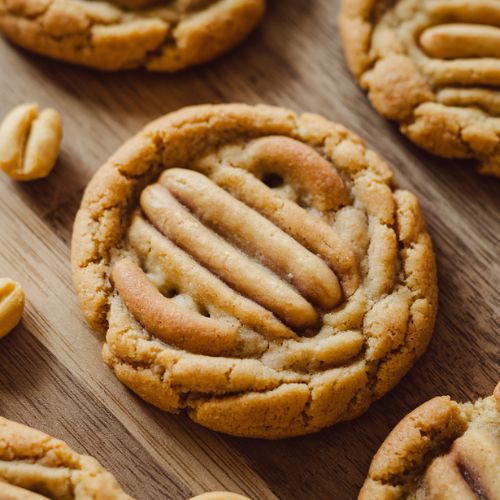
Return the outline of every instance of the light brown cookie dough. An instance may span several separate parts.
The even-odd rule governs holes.
[[[265,0],[119,0],[104,2],[85,0],[0,0],[0,31],[13,42],[31,51],[57,59],[108,71],[144,67],[149,70],[172,72],[211,60],[231,48],[247,36],[260,20],[265,10]]]
[[[478,159],[481,173],[500,176],[500,2],[496,0],[477,0],[473,2],[465,0],[343,0],[340,21],[341,32],[348,64],[351,70],[367,93],[373,105],[381,115],[399,123],[401,131],[416,144],[437,155],[452,158],[473,158]]]
[[[500,500],[500,387],[499,383],[493,396],[470,403],[459,404],[447,397],[437,397],[421,405],[403,419],[387,437],[372,461],[367,479],[359,496],[359,500],[395,500],[399,499],[438,500],[476,500],[481,499]]]
[[[147,401],[170,413],[185,410],[194,421],[215,430],[242,436],[277,438],[313,432],[339,421],[354,418],[395,385],[425,350],[434,325],[437,292],[434,253],[416,197],[395,187],[391,170],[377,154],[366,149],[361,140],[343,127],[311,113],[298,116],[280,107],[233,105],[187,107],[153,122],[114,154],[89,183],[75,221],[72,246],[74,280],[83,313],[93,329],[106,334],[103,356],[118,378]]]
[[[80,455],[73,450],[65,443],[37,430],[0,417],[0,499],[5,500],[40,500],[49,498],[53,500],[134,500],[124,493],[113,476],[108,472],[92,457]]]

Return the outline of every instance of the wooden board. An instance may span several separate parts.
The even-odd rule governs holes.
[[[415,148],[399,134],[397,128],[378,116],[345,68],[337,27],[338,2],[333,0],[274,0],[261,27],[244,44],[215,63],[174,76],[139,73],[103,74],[35,57],[0,42],[0,115],[19,103],[33,100],[56,107],[63,114],[65,138],[59,164],[48,180],[19,185],[0,175],[0,275],[12,277],[24,285],[29,300],[22,324],[0,343],[0,414],[61,437],[78,450],[94,455],[115,474],[125,489],[140,500],[183,499],[205,490],[224,489],[242,492],[255,499],[355,499],[366,473],[371,457],[394,424],[417,405],[435,395],[448,394],[463,401],[490,394],[499,376],[498,363],[499,245],[500,181],[477,175],[468,163],[440,160]],[[69,265],[69,245],[72,224],[84,187],[95,171],[116,148],[151,119],[189,104],[233,101],[264,102],[303,111],[318,112],[353,129],[393,165],[399,185],[419,194],[439,258],[440,306],[435,334],[428,352],[399,386],[356,421],[336,426],[314,435],[276,442],[238,439],[210,432],[192,423],[187,417],[166,415],[141,401],[118,382],[100,360],[100,339],[89,331],[82,319],[73,290]]]

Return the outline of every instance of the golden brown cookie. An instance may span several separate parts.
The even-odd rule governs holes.
[[[380,156],[366,149],[361,140],[343,127],[311,113],[300,116],[281,108],[235,104],[186,108],[155,121],[115,153],[90,181],[75,221],[72,246],[72,263],[77,293],[85,316],[92,328],[107,335],[102,354],[119,379],[147,401],[171,413],[185,410],[193,420],[210,428],[235,435],[270,438],[279,438],[313,432],[339,421],[356,417],[397,383],[426,348],[433,329],[437,292],[434,253],[416,197],[407,191],[395,189],[392,172]]]
[[[481,499],[500,500],[500,382],[493,396],[470,403],[459,404],[447,397],[437,397],[421,405],[405,417],[393,430],[386,439],[372,461],[367,479],[359,496],[359,500],[392,500],[403,499],[436,500],[476,500]]]
[[[73,450],[65,443],[37,430],[0,417],[0,499],[5,500],[40,500],[49,498],[55,500],[133,500],[130,496],[124,493],[113,476],[108,472],[92,457],[80,455]]]
[[[500,2],[496,0],[343,0],[340,21],[341,34],[349,67],[368,94],[373,105],[381,115],[399,123],[402,132],[416,144],[431,152],[444,157],[478,159],[482,173],[500,176]]]
[[[54,58],[103,70],[117,70],[142,67],[155,71],[174,72],[190,66],[208,61],[228,50],[248,35],[262,17],[265,7],[265,0],[113,0],[100,2],[87,0],[0,0],[0,31],[13,42],[31,51]]]

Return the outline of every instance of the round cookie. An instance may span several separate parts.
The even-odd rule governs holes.
[[[49,498],[53,499],[98,500],[133,500],[130,496],[124,493],[113,476],[108,472],[92,457],[80,455],[73,450],[65,443],[37,430],[0,417],[0,497],[4,500],[40,500]]]
[[[423,404],[410,413],[393,429],[380,448],[372,461],[367,479],[359,495],[359,500],[386,500],[409,499],[435,500],[456,499],[468,500],[483,499],[498,500],[500,496],[500,382],[496,388],[493,396],[470,403],[459,404],[447,397],[437,397]]]
[[[72,265],[77,292],[85,318],[93,329],[106,334],[102,355],[117,377],[145,400],[170,413],[185,410],[194,421],[215,430],[239,436],[278,438],[308,433],[362,414],[372,402],[392,388],[425,350],[432,332],[436,310],[437,289],[434,253],[416,197],[409,192],[395,188],[391,170],[377,154],[366,149],[359,138],[341,126],[311,113],[300,116],[281,108],[233,104],[185,108],[153,122],[115,153],[89,183],[75,222],[72,243]]]
[[[261,19],[265,8],[265,0],[110,0],[106,3],[86,0],[0,0],[0,31],[13,42],[28,50],[57,59],[109,71],[143,67],[153,71],[173,72],[211,60],[231,48],[245,38]]]
[[[500,176],[500,3],[496,0],[397,0],[392,2],[379,0],[343,0],[340,18],[340,27],[348,64],[353,73],[367,93],[373,105],[380,114],[399,123],[402,132],[417,145],[437,155],[452,158],[473,158],[478,159],[481,173]]]
[[[198,495],[189,500],[251,500],[247,497],[243,496],[239,494],[229,492],[221,491],[211,492]]]

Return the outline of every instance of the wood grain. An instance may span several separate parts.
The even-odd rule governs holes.
[[[393,425],[412,408],[435,395],[448,394],[462,401],[490,393],[499,377],[498,357],[500,182],[476,174],[468,162],[446,161],[423,153],[403,138],[395,127],[378,116],[352,80],[344,64],[336,22],[339,2],[332,0],[273,0],[262,26],[243,45],[214,63],[173,76],[134,72],[103,74],[54,62],[22,52],[0,41],[0,115],[19,103],[34,100],[62,111],[65,137],[59,164],[49,179],[20,185],[0,176],[0,274],[20,281],[27,292],[28,303],[22,324],[0,343],[0,414],[51,433],[82,452],[92,454],[111,470],[130,494],[142,500],[181,499],[206,490],[227,489],[242,492],[255,499],[355,499],[372,456]],[[429,350],[399,386],[356,421],[345,423],[311,436],[275,442],[239,439],[213,433],[190,422],[186,416],[171,416],[149,407],[122,386],[100,360],[100,340],[84,324],[73,292],[69,264],[71,227],[84,187],[97,168],[124,141],[155,117],[189,104],[232,101],[261,102],[320,113],[353,129],[393,165],[399,185],[419,194],[439,259],[440,306],[435,334]]]

